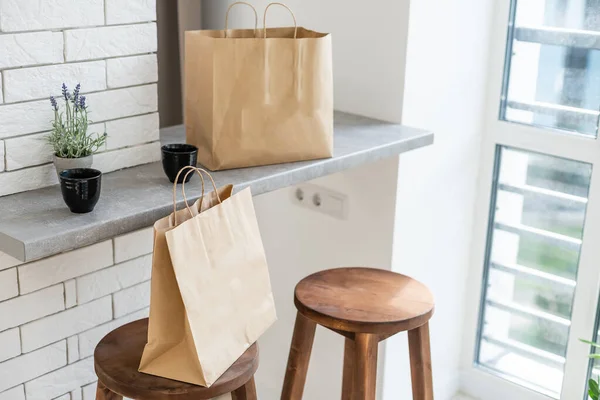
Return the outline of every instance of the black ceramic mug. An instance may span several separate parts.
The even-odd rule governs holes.
[[[89,168],[65,169],[59,175],[61,189],[63,198],[66,204],[73,213],[87,213],[92,211],[99,200],[101,189],[101,181],[102,173],[98,170]]]
[[[196,166],[198,149],[197,147],[189,144],[170,144],[162,146],[162,162],[164,171],[171,183],[173,183],[179,171],[186,166]],[[184,177],[187,184],[193,174],[181,174],[177,183],[179,184],[184,182]]]

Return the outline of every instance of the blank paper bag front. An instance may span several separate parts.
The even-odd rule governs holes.
[[[331,35],[295,26],[281,28],[185,31],[185,110],[186,142],[198,146],[198,162],[212,170],[218,170],[331,157],[333,153],[333,76]]]
[[[142,372],[205,386],[211,386],[277,319],[265,255],[253,206],[250,190],[246,189],[231,197],[231,186],[217,190],[221,198],[217,198],[214,192],[204,198],[204,208],[199,200],[191,209],[178,211],[176,216],[188,219],[174,227],[164,228],[164,219],[155,223],[155,250],[153,266],[149,337],[140,366]]]

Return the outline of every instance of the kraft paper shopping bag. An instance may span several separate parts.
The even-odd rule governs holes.
[[[231,30],[218,30],[189,31],[185,33],[185,111],[186,141],[199,147],[198,162],[212,170],[216,170],[331,157],[333,152],[333,83],[331,35],[298,27],[294,16],[295,27],[266,28],[267,10],[273,5],[285,5],[272,2],[264,11],[264,29],[257,29],[258,21],[256,10],[247,3],[238,2],[231,5],[226,14],[235,4],[247,4],[254,10],[256,20],[255,29]]]
[[[154,226],[155,237],[152,270],[151,297],[148,342],[144,350],[139,369],[141,372],[209,387],[277,320],[266,259],[249,188],[232,195],[232,185],[217,189],[209,174],[215,192],[204,195],[192,206],[187,205],[184,183],[182,187],[186,208],[175,211],[175,193],[173,214],[156,222]],[[182,171],[201,173],[206,171],[186,166]]]

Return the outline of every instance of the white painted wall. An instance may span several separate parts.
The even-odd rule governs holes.
[[[426,283],[436,296],[436,312],[431,323],[431,335],[434,372],[434,387],[437,399],[448,399],[458,389],[464,310],[467,305],[464,300],[469,262],[471,234],[486,84],[488,35],[491,24],[491,0],[462,0],[447,2],[436,0],[418,0],[411,3],[404,101],[402,123],[432,130],[435,134],[435,145],[401,156],[399,172],[398,201],[394,247],[394,270],[408,274]],[[406,378],[409,370],[404,334],[390,339],[388,344],[385,386],[385,398],[410,398],[410,387]]]
[[[393,231],[393,215],[395,204],[395,188],[392,183],[397,181],[397,157],[364,167],[314,180],[313,183],[348,195],[348,220],[342,221],[291,204],[294,190],[290,188],[259,196],[255,200],[257,215],[267,255],[279,321],[259,340],[261,354],[260,365],[256,377],[259,399],[275,400],[280,398],[296,311],[293,302],[293,290],[298,281],[310,274],[320,270],[342,266],[366,265],[390,269]],[[311,359],[304,398],[314,400],[340,399],[344,337],[320,327],[317,331]]]

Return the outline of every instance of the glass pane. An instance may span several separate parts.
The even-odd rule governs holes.
[[[509,27],[508,58],[504,92],[502,96],[501,119],[516,122],[574,132],[595,137],[597,132],[600,104],[600,41],[597,36],[600,29],[600,0],[513,0],[513,11]]]
[[[491,225],[486,261],[485,285],[477,357],[477,364],[509,380],[554,397],[560,395],[570,323],[591,173],[591,165],[579,162],[499,146],[497,154],[498,162],[494,180],[496,189],[493,195]]]

